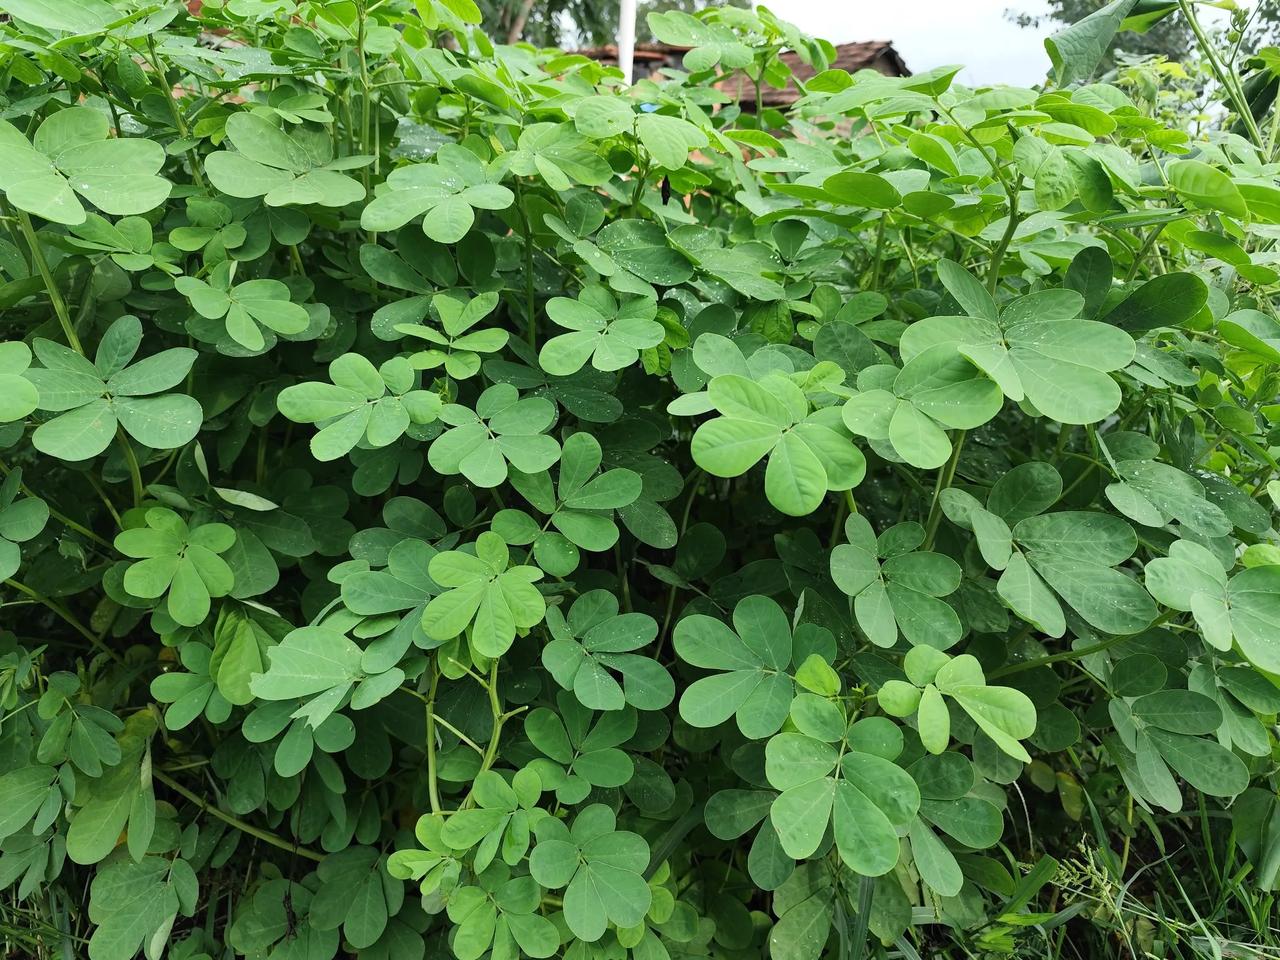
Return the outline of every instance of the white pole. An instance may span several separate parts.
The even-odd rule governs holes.
[[[619,30],[617,39],[618,55],[618,64],[623,73],[626,83],[631,84],[633,80],[633,67],[635,40],[635,25],[637,13],[637,7],[636,0],[620,0]]]

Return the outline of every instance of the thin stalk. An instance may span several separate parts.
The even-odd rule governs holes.
[[[527,708],[523,706],[511,711],[503,712],[497,690],[498,660],[494,659],[491,663],[487,680],[476,678],[487,690],[493,724],[490,739],[477,775],[488,771],[496,760],[502,730],[507,720],[523,712]],[[473,786],[458,808],[468,809],[474,802],[474,776]]]
[[[370,136],[371,123],[368,70],[365,49],[366,20],[367,14],[365,6],[362,2],[359,7],[357,42],[356,46],[359,65],[361,86],[361,127],[360,140],[362,153],[368,153]],[[364,176],[366,188],[368,184],[367,167]]]
[[[528,342],[532,350],[537,351],[537,337],[535,311],[535,299],[533,269],[533,248],[530,224],[524,206],[523,187],[518,177],[515,182],[516,205],[521,224],[524,253],[525,304]]]
[[[111,501],[106,492],[91,472],[84,475],[86,479],[92,487],[111,515],[117,527],[123,529],[124,524],[120,515]]]
[[[991,257],[988,269],[987,286],[990,293],[994,296],[999,282],[1000,272],[1004,258],[1016,232],[1017,227],[1020,221],[1018,194],[1016,189],[1011,189],[1006,185],[1010,206],[1008,223],[999,243]]]
[[[20,581],[7,579],[4,583],[47,608],[93,645],[118,663],[124,662],[117,652],[105,644],[101,637],[95,634],[64,606],[52,598],[46,597]]]
[[[1069,438],[1074,433],[1075,425],[1063,425],[1060,430],[1055,446],[1054,454],[1055,458],[1060,457],[1064,451]]]
[[[145,495],[140,466],[131,444],[121,428],[117,428],[117,440],[122,451],[131,479],[133,502],[135,507],[140,505]]]
[[[46,498],[46,504],[50,516],[68,528],[82,535],[101,546],[110,549],[112,544],[87,527],[62,513],[51,505]],[[27,497],[38,497],[25,483],[20,483],[20,489]],[[7,476],[13,471],[0,459],[0,472]]]
[[[1062,652],[1031,660],[1007,665],[991,672],[986,676],[989,681],[1029,670],[1062,662],[1079,660],[1096,653],[1104,651],[1129,639],[1128,635],[1121,635],[1081,648]],[[1177,611],[1168,610],[1155,619],[1147,629],[1151,629],[1162,624],[1173,617]]]
[[[149,60],[155,72],[157,82],[164,97],[174,124],[180,135],[185,141],[190,135],[186,122],[173,96],[173,88],[168,84],[157,54],[154,37],[149,35],[147,41]],[[200,168],[198,155],[195,148],[191,147],[186,152],[190,161],[193,182],[202,189],[205,185]]]
[[[502,710],[497,688],[498,668],[498,659],[494,658],[491,662],[486,686],[491,713],[493,720],[493,728],[488,747],[482,762],[482,771],[489,769],[496,758],[503,720]]]
[[[1272,114],[1272,118],[1265,147],[1264,159],[1269,159],[1275,156],[1276,149],[1278,140],[1280,140],[1280,109],[1273,109]]]
[[[288,841],[268,831],[256,827],[230,814],[211,804],[208,800],[185,787],[159,769],[152,768],[152,776],[157,780],[200,808],[238,830],[263,842],[278,848],[316,862],[324,861],[324,856],[309,849]]]
[[[888,214],[882,214],[878,220],[870,287],[869,289],[874,290],[878,289],[882,264],[885,233],[885,224]]]
[[[1126,282],[1133,282],[1143,261],[1162,232],[1167,224],[1158,224],[1151,229],[1137,253],[1126,276]]]
[[[926,536],[923,549],[928,550],[932,547],[942,514],[940,501],[941,493],[950,486],[954,478],[962,448],[968,431],[960,430],[952,442],[952,454],[944,468],[939,472],[932,499],[926,525]]]
[[[835,516],[830,533],[828,541],[828,551],[831,551],[837,545],[846,518],[849,507],[844,497],[841,497],[838,502]]]
[[[57,286],[29,216],[25,211],[18,210],[18,219],[22,233],[30,249],[32,260],[43,281],[54,311],[58,319],[69,346],[76,352],[84,356],[84,351],[73,324],[65,302]]]
[[[427,728],[426,728],[429,800],[433,813],[439,813],[441,809],[439,793],[436,748],[435,714],[434,710],[435,700],[440,674],[437,664],[433,658],[431,667],[432,676],[426,700],[426,710]]]
[[[28,214],[24,211],[18,211],[18,218],[22,233],[30,249],[32,259],[41,277],[68,344],[78,354],[86,356],[65,302],[58,288],[44,254],[38,237]],[[136,457],[123,433],[118,430],[117,438],[134,480],[134,496],[135,506],[142,501],[142,489],[140,474]]]
[[[474,751],[482,757],[484,756],[485,750],[458,728],[443,717],[435,714],[433,710],[432,718],[433,722],[438,724],[459,738],[461,742]]]
[[[1101,652],[1130,638],[1126,635],[1112,637],[1098,643],[1079,649],[1061,652],[1032,660],[1007,665],[991,672],[986,676],[989,681],[1055,663],[1078,660],[1095,653]]]
[[[993,157],[966,126],[958,122],[951,111],[943,107],[941,111],[961,132],[965,137],[981,154],[1004,189],[1010,205],[1010,222],[1000,243],[993,255],[989,269],[988,284],[990,291],[994,294],[1001,264],[1016,229],[1018,218],[1018,186],[1021,178],[1016,175],[1013,183],[1008,179],[999,163],[998,154]],[[963,238],[965,242],[969,242],[968,238]]]
[[[628,216],[636,216],[644,189],[649,168],[647,160],[643,166],[637,166],[637,174],[628,211]]]
[[[696,468],[690,479],[689,489],[678,530],[678,541],[683,538],[687,528],[691,513],[692,506],[700,490],[704,474],[701,468]],[[659,657],[666,640],[674,611],[677,587],[673,584],[669,588],[664,617],[662,625],[658,638],[658,644],[654,654],[654,660]]]
[[[1266,148],[1266,143],[1256,123],[1243,90],[1238,83],[1238,78],[1222,64],[1212,43],[1205,33],[1189,0],[1179,0],[1179,6],[1184,17],[1196,38],[1202,53],[1210,65],[1212,71],[1225,91],[1241,121],[1245,126],[1253,143],[1261,150]]]

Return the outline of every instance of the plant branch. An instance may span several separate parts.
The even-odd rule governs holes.
[[[30,250],[32,260],[40,275],[45,287],[55,314],[61,326],[68,345],[77,353],[84,355],[85,353],[71,319],[67,306],[53,277],[37,234],[27,213],[19,209],[18,216],[20,228]]]
[[[107,645],[100,636],[95,634],[64,606],[51,598],[45,596],[22,582],[8,578],[4,583],[47,608],[93,645],[118,663],[124,662],[119,653]]]
[[[212,804],[206,799],[187,788],[157,768],[152,768],[152,774],[154,778],[186,799],[230,826],[267,844],[316,862],[321,862],[325,859],[323,855],[295,843],[290,842],[268,831],[256,827]]]
[[[1178,0],[1181,11],[1196,39],[1197,43],[1216,78],[1223,88],[1234,109],[1248,132],[1253,143],[1261,150],[1266,150],[1266,143],[1254,118],[1247,99],[1233,71],[1222,63],[1212,43],[1206,34],[1195,13],[1190,0]]]
[[[942,514],[940,501],[941,493],[950,486],[954,478],[962,448],[968,432],[960,429],[952,442],[952,453],[947,463],[938,475],[926,524],[926,533],[923,549],[928,550],[932,547]]]

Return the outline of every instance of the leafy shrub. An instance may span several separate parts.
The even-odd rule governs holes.
[[[0,376],[0,599],[0,863],[5,937],[17,955],[159,956],[393,960],[541,957],[856,957],[884,942],[909,957],[949,942],[967,954],[1048,949],[1085,906],[1049,895],[1101,870],[1118,886],[1186,832],[1224,871],[1269,890],[1276,881],[1274,722],[1280,703],[1280,551],[1275,531],[1280,323],[1274,310],[1280,211],[1272,142],[1246,112],[1243,134],[1167,128],[1139,93],[1085,80],[1126,9],[1123,0],[1051,42],[1059,83],[1044,90],[961,87],[953,67],[902,79],[824,69],[832,51],[761,10],[654,15],[655,34],[689,48],[684,71],[634,84],[584,57],[488,43],[470,0],[372,3],[229,0],[190,14],[178,3],[0,0],[6,13]],[[715,84],[722,75],[781,84],[790,47],[819,70],[790,114],[741,112]],[[1206,929],[1156,908],[1143,936],[1176,946]]]

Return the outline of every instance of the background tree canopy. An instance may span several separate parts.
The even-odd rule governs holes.
[[[1196,39],[1188,23],[1181,17],[1161,16],[1153,22],[1142,24],[1142,30],[1122,30],[1115,35],[1106,54],[1100,62],[1100,69],[1104,72],[1114,66],[1117,52],[1133,57],[1158,56],[1182,62],[1199,54]],[[1244,50],[1256,50],[1280,40],[1280,6],[1266,0],[1257,1],[1234,12],[1232,33],[1238,33]],[[1024,28],[1043,32],[1078,22],[1107,6],[1107,0],[1047,0],[1048,11],[1033,13],[1013,8],[1006,11],[1006,17]],[[1158,10],[1171,4],[1155,2],[1135,2],[1133,12],[1140,15],[1143,7]],[[1235,42],[1223,35],[1218,42]],[[1235,10],[1234,3],[1223,8]]]
[[[481,0],[482,25],[490,35],[513,43],[522,40],[540,46],[560,46],[569,49],[616,43],[619,25],[619,4],[614,0]],[[707,7],[726,6],[748,7],[747,0],[638,0],[636,38],[639,43],[653,42],[656,38],[648,26],[647,13],[674,11],[692,13]]]

